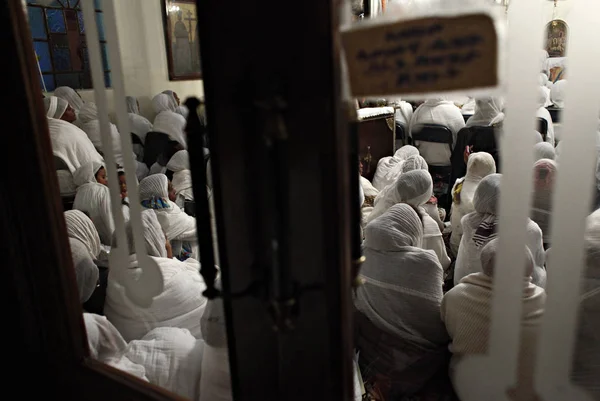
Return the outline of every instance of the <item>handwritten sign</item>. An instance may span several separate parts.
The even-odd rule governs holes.
[[[394,24],[355,29],[343,33],[342,38],[347,60],[352,94],[357,97],[431,92],[495,86],[497,82],[497,37],[493,21],[489,16],[482,14],[454,17],[436,17],[400,22]]]

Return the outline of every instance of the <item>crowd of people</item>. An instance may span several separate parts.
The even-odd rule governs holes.
[[[463,153],[467,173],[450,184],[451,206],[445,210],[437,207],[431,166],[450,166],[459,131],[465,127],[494,127],[502,138],[503,100],[494,98],[474,99],[460,108],[451,101],[438,98],[425,101],[414,110],[404,102],[395,101],[397,122],[406,127],[409,142],[420,125],[431,124],[446,127],[453,135],[453,145],[415,140],[398,149],[394,155],[380,159],[372,182],[361,176],[364,252],[365,259],[354,299],[357,350],[360,369],[369,398],[379,400],[458,399],[453,373],[458,362],[466,355],[486,354],[491,322],[491,305],[495,271],[503,268],[496,263],[498,248],[497,230],[500,190],[502,179],[501,168],[491,154],[466,147]],[[523,251],[527,256],[522,290],[521,339],[519,362],[519,377],[532,396],[535,355],[544,310],[546,280],[553,275],[546,268],[551,242],[552,195],[560,162],[560,146],[555,139],[553,122],[547,106],[564,107],[563,95],[567,81],[549,82],[546,74],[540,74],[538,117],[548,121],[545,139],[536,131],[534,136],[533,195]],[[592,212],[587,221],[585,241],[587,261],[572,379],[590,393],[593,399],[600,400],[600,338],[598,322],[600,307],[599,289],[600,211]],[[600,188],[600,174],[596,174],[595,192]],[[600,145],[598,153],[600,168]]]
[[[205,287],[200,271],[195,216],[186,213],[186,203],[194,201],[185,132],[187,110],[173,91],[163,91],[151,100],[156,115],[152,123],[141,115],[138,100],[128,96],[127,101],[136,172],[146,254],[158,263],[165,287],[148,308],[140,308],[128,298],[124,282],[110,274],[109,255],[116,240],[106,164],[97,108],[93,102],[86,102],[72,88],[62,87],[44,99],[61,196],[73,199],[65,218],[90,348],[97,359],[194,400],[230,400],[231,392],[225,325],[221,301],[209,301],[201,295]],[[360,271],[361,283],[354,296],[356,339],[360,370],[368,393],[380,400],[428,399],[434,393],[453,394],[452,372],[463,356],[486,353],[489,332],[492,294],[498,247],[497,212],[502,177],[495,158],[489,153],[465,149],[466,174],[450,185],[451,206],[446,210],[437,205],[431,166],[451,166],[453,149],[446,144],[414,141],[379,162],[372,182],[360,176],[365,262]],[[538,117],[548,121],[545,139],[535,131],[533,178],[534,191],[525,247],[526,263],[522,294],[522,336],[519,373],[526,383],[532,383],[535,348],[544,311],[547,255],[551,245],[552,194],[559,165],[560,146],[555,139],[553,124],[547,105],[563,107],[564,80],[551,84],[544,73],[540,77]],[[600,258],[600,211],[590,214],[586,235],[587,267],[573,378],[600,401],[600,353],[594,352],[600,339],[595,321],[600,307]],[[424,123],[446,126],[452,134],[455,147],[458,132],[465,127],[494,127],[501,131],[504,105],[501,99],[490,98],[472,99],[461,109],[447,99],[428,99],[415,110],[406,101],[397,103],[396,120],[406,126],[408,137]],[[133,277],[140,274],[129,216],[129,198],[121,146],[121,134],[111,122],[112,152],[117,163],[121,208],[126,225],[129,262],[121,268]],[[146,141],[152,132],[168,136],[169,146],[149,162],[144,156]],[[212,186],[209,172],[207,191],[210,197]]]
[[[110,251],[117,245],[111,195],[107,184],[114,178],[108,175],[99,114],[95,103],[84,101],[73,88],[61,87],[44,100],[61,196],[66,209],[64,213],[80,298],[85,312],[84,317],[92,357],[193,400],[231,400],[231,390],[222,305],[217,301],[208,301],[202,294],[206,287],[201,275],[195,216],[186,213],[186,205],[194,200],[185,133],[187,111],[174,91],[164,91],[153,98],[152,105],[156,114],[153,123],[141,115],[138,101],[132,97],[126,97],[136,168],[133,178],[124,173],[120,131],[110,122],[111,147],[117,166],[120,194],[120,206],[126,226],[128,262],[123,266],[108,265]],[[143,235],[146,254],[154,260],[162,276],[163,288],[148,307],[140,307],[129,298],[126,287],[129,278],[135,280],[140,273],[130,218],[127,178],[136,180],[142,214]],[[165,148],[153,150],[157,157],[149,163],[143,152],[148,149],[147,139],[158,134],[167,137]],[[211,182],[208,178],[207,192],[211,201]],[[111,270],[125,272],[121,274],[110,274]]]

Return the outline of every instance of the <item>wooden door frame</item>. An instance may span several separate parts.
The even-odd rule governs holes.
[[[3,121],[10,123],[3,137],[2,161],[4,168],[0,201],[3,205],[0,219],[3,257],[5,314],[3,319],[8,341],[5,359],[10,371],[2,390],[9,392],[13,389],[23,400],[41,396],[52,399],[95,400],[172,400],[181,399],[164,390],[135,378],[90,358],[60,197],[44,110],[41,86],[35,68],[36,62],[32,47],[24,0],[6,0],[0,4],[2,37],[0,49],[5,60],[4,87],[5,102],[1,110]]]

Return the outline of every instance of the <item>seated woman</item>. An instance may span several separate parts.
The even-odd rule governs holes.
[[[502,112],[504,105],[502,99],[498,98],[481,98],[475,100],[475,110],[473,116],[470,117],[465,126],[467,127],[486,126],[493,126],[501,123],[504,119],[504,113]]]
[[[94,223],[100,237],[101,243],[110,247],[114,230],[114,225],[109,188],[107,187],[106,176],[104,172],[104,165],[100,163],[88,163],[76,171],[74,175],[75,182],[78,186],[73,206],[74,209],[79,210],[87,214]],[[126,222],[129,218],[129,209],[124,204],[122,208]]]
[[[478,152],[469,155],[466,176],[457,180],[452,189],[452,198],[451,217],[452,233],[450,239],[450,247],[455,256],[457,254],[463,232],[461,222],[463,216],[475,211],[473,204],[473,197],[476,189],[481,180],[488,175],[496,173],[496,167],[495,162],[492,156],[485,152]]]
[[[183,209],[186,201],[193,201],[194,197],[192,185],[192,178],[189,163],[189,156],[187,150],[180,150],[173,155],[166,166],[168,171],[173,171],[173,177],[171,181],[172,186],[175,191],[176,198],[175,202],[179,207]]]
[[[541,142],[543,143],[538,143],[534,145],[534,162],[542,159],[546,159],[555,160],[556,158],[556,152],[554,146],[546,142]]]
[[[101,252],[100,239],[97,231],[89,217],[79,210],[71,210],[64,213],[69,241],[81,303],[88,301],[96,289],[99,279],[99,270],[94,262],[99,256]]]
[[[154,211],[167,238],[172,243],[173,247],[174,256],[183,260],[188,257],[193,257],[198,258],[197,235],[196,219],[188,215],[169,198],[174,197],[174,192],[168,181],[167,177],[163,174],[156,174],[145,178],[139,183],[139,197],[143,207]]]
[[[463,233],[458,252],[454,274],[454,285],[458,284],[462,278],[470,274],[482,272],[481,257],[481,251],[486,244],[497,236],[497,211],[500,193],[501,174],[490,174],[481,181],[475,191],[473,202],[475,211],[463,217],[461,222]],[[534,266],[532,282],[544,289],[546,281],[546,272],[544,268],[545,260],[545,253],[542,240],[542,232],[538,225],[528,218],[527,229],[527,239],[526,244],[533,256]]]
[[[574,383],[580,386],[588,392],[594,400],[600,399],[600,384],[598,380],[600,376],[600,211],[596,211],[588,217],[586,224],[586,232],[584,238],[586,257],[586,268],[583,275],[583,285],[579,313],[579,317],[574,354],[574,361],[571,376]]]
[[[175,112],[168,110],[160,112],[155,118],[153,128],[155,132],[167,134],[170,139],[177,142],[183,149],[187,148],[187,142],[184,130],[186,123],[185,117]]]
[[[155,298],[149,308],[141,308],[130,301],[127,297],[125,289],[115,276],[109,275],[105,311],[107,317],[123,336],[126,341],[143,338],[149,331],[157,327],[175,327],[188,329],[194,337],[201,338],[200,321],[207,301],[202,295],[205,285],[199,272],[199,262],[193,259],[189,259],[184,262],[172,258],[169,241],[165,236],[155,214],[147,210],[142,212],[142,221],[144,228],[144,235],[146,250],[159,267],[164,281],[164,291]],[[111,271],[115,269],[126,269],[129,274],[135,275],[139,274],[133,239],[132,226],[128,223],[126,228],[130,257],[130,266],[111,267]]]
[[[372,181],[374,187],[379,191],[381,191],[390,184],[394,183],[400,174],[401,163],[410,156],[419,155],[418,149],[410,145],[405,145],[397,150],[393,156],[381,158],[378,163],[376,171]]]
[[[74,112],[69,106],[67,102],[54,96],[51,96],[44,99],[48,121],[49,132],[52,145],[53,154],[65,164],[71,174],[82,165],[91,162],[103,162],[102,156],[97,152],[92,143],[83,131],[71,123],[74,121]]]
[[[541,159],[534,164],[534,184],[533,199],[530,218],[542,229],[544,248],[547,249],[550,247],[550,237],[551,239],[550,225],[552,214],[552,206],[554,187],[557,171],[557,165],[553,160],[545,159]]]
[[[103,147],[99,117],[95,104],[91,103],[86,103],[82,108],[79,114],[79,118],[82,130],[86,133],[91,141],[99,152],[103,152],[107,151]],[[112,143],[113,153],[117,164],[123,165],[123,154],[121,148],[121,136],[117,128],[114,124],[110,123],[110,131]],[[146,165],[137,161],[135,153],[133,156],[136,167],[136,176],[140,179],[144,178],[148,173],[148,169]]]
[[[397,204],[367,225],[364,244],[366,260],[361,269],[360,277],[365,283],[357,288],[355,301],[357,342],[363,375],[371,385],[378,386],[377,381],[385,381],[390,390],[384,399],[399,399],[403,396],[410,396],[422,389],[426,382],[444,366],[446,349],[449,339],[440,317],[439,310],[442,298],[443,271],[434,253],[422,249],[423,225],[418,213],[408,204]]]
[[[454,370],[457,364],[465,355],[484,354],[488,352],[488,343],[491,320],[493,283],[494,271],[502,267],[496,268],[496,260],[499,241],[495,239],[487,243],[483,248],[480,254],[481,271],[464,277],[456,286],[445,294],[441,307],[441,317],[451,338],[450,350],[453,354],[450,366],[450,376],[454,381]],[[531,277],[534,267],[534,261],[529,248],[525,247],[526,259],[525,277],[522,286],[521,343],[519,357],[519,366],[518,370],[519,378],[527,387],[532,388],[537,340],[545,305],[545,293],[543,289],[531,283]],[[460,386],[455,388],[460,395]]]
[[[447,254],[441,231],[435,220],[423,209],[423,205],[431,198],[433,191],[433,185],[431,175],[426,170],[414,170],[403,174],[399,177],[395,184],[377,204],[369,217],[369,222],[380,216],[392,206],[398,203],[406,203],[418,209],[423,220],[424,232],[422,243],[422,249],[433,250],[436,255],[441,266],[446,270],[451,262]]]
[[[464,119],[459,108],[454,105],[453,102],[445,100],[444,98],[436,98],[427,100],[414,111],[409,127],[409,137],[412,138],[414,133],[419,126],[426,124],[434,124],[441,125],[448,128],[452,134],[453,139],[452,144],[452,150],[456,142],[458,132],[465,126]],[[446,143],[434,143],[428,142],[420,143],[416,140],[415,145],[421,154],[430,166],[450,166],[450,160],[452,151]]]
[[[153,126],[151,122],[140,114],[139,103],[135,97],[127,96],[126,99],[127,109],[131,132],[137,136],[141,141],[143,145],[145,142],[145,138],[147,133],[153,130]]]

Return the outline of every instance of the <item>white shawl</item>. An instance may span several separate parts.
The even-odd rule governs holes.
[[[487,354],[491,316],[493,283],[492,278],[482,273],[474,273],[466,277],[445,295],[441,307],[441,317],[452,340],[450,350],[453,354],[450,371],[451,380],[454,380],[453,371],[455,366],[465,355],[482,354]],[[532,385],[537,344],[537,338],[543,314],[545,301],[545,291],[531,283],[529,279],[524,279],[523,284],[521,330],[521,341],[519,357],[519,378]]]
[[[108,321],[106,317],[88,313],[83,314],[88,342],[92,358],[147,381],[145,374],[145,370],[143,366],[132,362],[125,356],[123,355],[126,350],[127,344],[116,328]]]
[[[418,149],[410,145],[405,145],[396,151],[394,156],[384,157],[379,160],[375,174],[373,178],[373,186],[380,191],[395,181],[399,175],[398,165],[409,157],[415,155],[419,155]]]
[[[52,150],[54,155],[64,161],[70,172],[73,173],[83,164],[96,161],[102,163],[103,159],[85,133],[80,129],[74,125],[62,120],[49,118],[48,121],[49,132],[52,145]]]
[[[143,144],[145,143],[145,138],[147,133],[153,130],[153,126],[151,122],[143,116],[129,112],[128,117],[130,125],[130,129],[132,133],[139,137]]]
[[[456,261],[454,276],[454,284],[457,285],[463,277],[473,273],[482,272],[482,267],[480,258],[483,246],[478,246],[473,237],[481,223],[491,222],[495,223],[497,206],[499,199],[501,174],[490,174],[481,181],[476,189],[473,201],[475,211],[463,217],[461,222],[463,231],[463,235],[460,244]],[[544,268],[545,260],[545,252],[543,248],[542,232],[538,225],[528,218],[527,229],[527,239],[526,244],[533,256],[534,268],[532,282],[544,289],[546,281],[546,272]],[[490,236],[488,241],[494,237]]]
[[[73,180],[74,184],[78,187],[83,185],[87,183],[97,183],[96,176],[97,172],[102,168],[105,167],[104,163],[94,161],[89,163],[85,163],[76,170],[73,175]]]
[[[173,140],[185,147],[187,147],[187,143],[184,130],[187,122],[183,116],[172,111],[162,111],[155,117],[153,128],[155,132],[159,132],[167,134],[171,140]]]
[[[505,119],[502,110],[504,106],[502,99],[498,98],[484,98],[476,100],[475,111],[472,117],[470,117],[466,124],[466,127],[481,126],[491,126],[500,123]]]
[[[123,286],[113,276],[109,274],[105,306],[105,313],[107,317],[121,333],[126,341],[142,338],[151,330],[157,327],[176,327],[188,329],[194,337],[201,339],[200,322],[207,300],[201,295],[206,287],[199,273],[200,265],[195,259],[187,259],[184,263],[174,259],[152,257],[159,267],[164,280],[164,291],[154,299],[152,305],[148,308],[142,308],[132,303],[127,297]],[[126,272],[135,278],[141,273],[134,259]]]
[[[77,92],[73,89],[67,86],[63,86],[55,89],[53,94],[57,97],[63,99],[68,102],[69,105],[74,109],[77,114],[84,104],[84,102]]]
[[[85,244],[79,240],[74,238],[69,238],[69,242],[79,295],[82,303],[86,302],[92,295],[97,285],[99,277],[99,271],[97,266],[95,265]]]
[[[564,108],[565,102],[566,88],[568,84],[566,80],[559,80],[552,86],[551,91],[551,99],[553,103],[556,107],[561,109]]]
[[[534,145],[534,162],[543,159],[547,159],[554,160],[556,157],[556,152],[554,147],[550,143],[546,142],[542,142]]]
[[[176,202],[178,206],[183,207],[186,200],[194,200],[194,197],[192,185],[192,177],[191,172],[189,169],[189,156],[187,150],[182,150],[175,153],[171,158],[167,164],[167,169],[174,172],[172,182],[173,188],[175,189],[177,196],[177,200]]]
[[[100,253],[101,249],[101,244],[98,232],[90,218],[82,212],[78,210],[69,210],[64,213],[68,237],[78,240],[85,246],[91,259],[96,259]]]
[[[367,330],[362,330],[359,323],[358,343],[361,355],[367,362],[375,362],[378,371],[390,369],[401,371],[417,360],[445,345],[449,340],[439,314],[439,309],[442,298],[443,271],[434,253],[420,248],[423,234],[422,224],[416,212],[407,204],[399,204],[391,207],[385,214],[369,223],[366,228],[365,251],[366,260],[361,269],[361,274],[364,284],[358,287],[355,300],[355,308],[375,326],[394,340],[383,344],[373,344]],[[406,349],[411,349],[410,355]]]
[[[98,183],[88,183],[79,187],[74,201],[73,208],[82,211],[89,215],[97,230],[102,244],[107,245],[111,245],[112,237],[114,230],[114,223],[112,214],[109,187]]]
[[[496,167],[495,162],[492,156],[485,152],[478,152],[470,155],[468,159],[466,176],[455,183],[452,189],[453,201],[451,208],[451,220],[452,232],[450,240],[450,246],[455,255],[458,253],[458,249],[462,236],[462,228],[461,221],[464,216],[474,211],[473,198],[476,189],[480,181],[485,177],[496,172]],[[462,184],[460,192],[457,192],[457,186]]]
[[[174,112],[177,106],[174,101],[172,101],[170,96],[164,93],[160,93],[152,99],[152,103],[155,113],[158,114],[165,111],[170,111]]]
[[[199,389],[201,378],[201,363],[203,359],[204,341],[195,339],[188,330],[176,327],[160,327],[152,330],[141,339],[132,341],[127,346],[124,353],[129,360],[144,367],[146,376],[149,382],[191,400],[196,401],[200,395]]]

